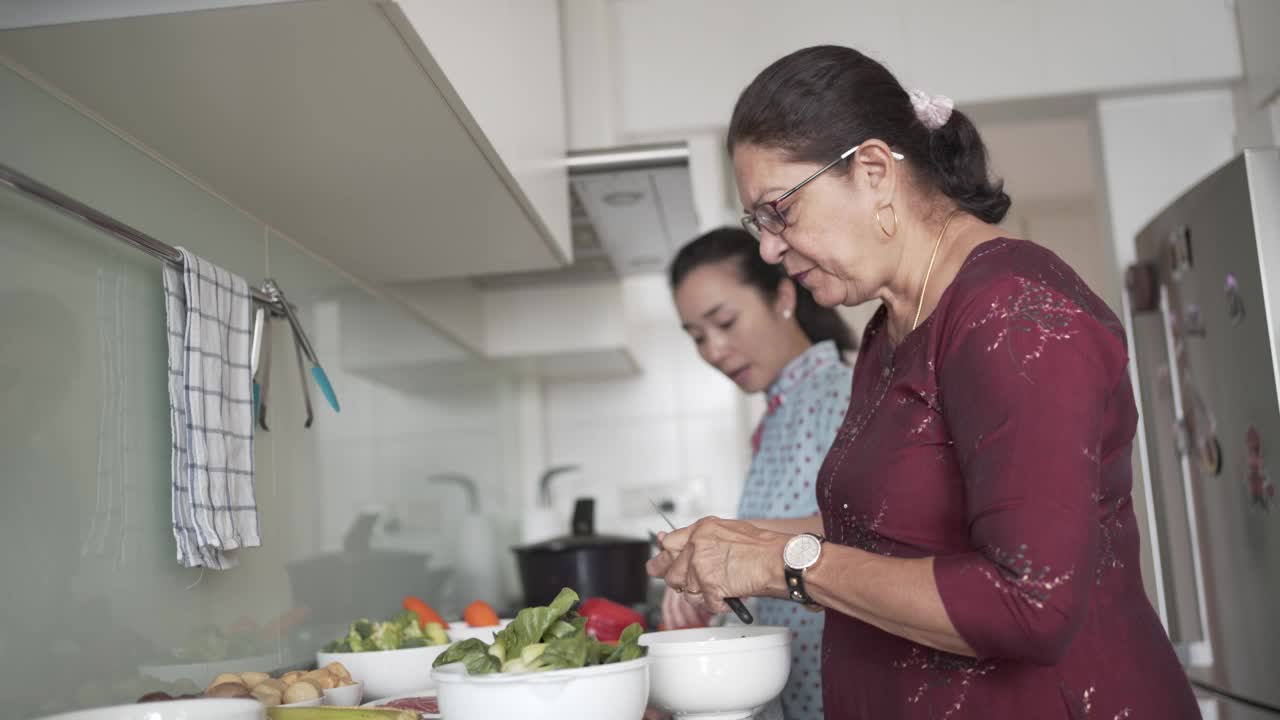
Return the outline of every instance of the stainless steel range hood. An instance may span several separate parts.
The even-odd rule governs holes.
[[[569,172],[574,262],[560,270],[481,276],[473,279],[483,289],[558,283],[591,282],[635,274],[663,272],[676,250],[697,234],[698,223],[695,211],[686,142],[572,151],[565,162]]]

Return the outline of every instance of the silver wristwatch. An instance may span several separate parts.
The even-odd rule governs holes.
[[[815,564],[819,559],[825,538],[811,533],[804,533],[791,537],[785,545],[783,551],[784,574],[790,600],[807,605],[816,605],[806,591],[804,580],[804,571]]]

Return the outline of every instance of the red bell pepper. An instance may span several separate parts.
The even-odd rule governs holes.
[[[578,609],[578,613],[587,618],[586,633],[602,642],[614,643],[618,641],[623,630],[632,623],[638,623],[646,629],[643,615],[628,607],[603,598],[594,597],[583,600]]]

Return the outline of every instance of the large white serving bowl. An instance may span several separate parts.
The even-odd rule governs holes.
[[[349,653],[317,653],[317,666],[323,667],[333,662],[340,662],[345,666],[354,680],[363,684],[363,696],[367,701],[435,687],[431,675],[433,661],[447,649],[448,645],[424,647],[395,650]]]
[[[263,720],[266,716],[266,707],[255,700],[247,699],[190,699],[114,706],[76,711],[47,717],[42,720]]]
[[[441,715],[449,720],[494,720],[498,718],[519,718],[523,720],[636,720],[644,714],[649,694],[649,658],[640,658],[632,661],[567,670],[511,674],[469,675],[462,664],[456,663],[438,668],[433,672]]]
[[[640,636],[639,644],[647,648],[651,666],[651,704],[664,708],[682,720],[736,720],[750,717],[784,690],[789,673],[791,633],[786,627],[734,625],[648,633]]]
[[[495,633],[505,627],[512,622],[511,618],[499,620],[499,625],[478,627],[470,625],[464,622],[451,623],[446,632],[452,643],[471,638],[478,639],[488,644],[493,644]]]

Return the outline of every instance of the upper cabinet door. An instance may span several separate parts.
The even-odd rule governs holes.
[[[480,128],[509,169],[565,254],[571,249],[569,190],[564,162],[567,147],[566,102],[563,79],[560,11],[559,0],[396,0]]]
[[[0,62],[167,160],[172,166],[339,266],[374,284],[556,268],[570,262],[558,13],[555,1],[471,0],[442,9],[443,3],[384,0],[305,0],[301,2],[171,2],[167,13],[157,0],[142,10],[156,13],[0,31]],[[36,178],[58,187],[59,178]]]

